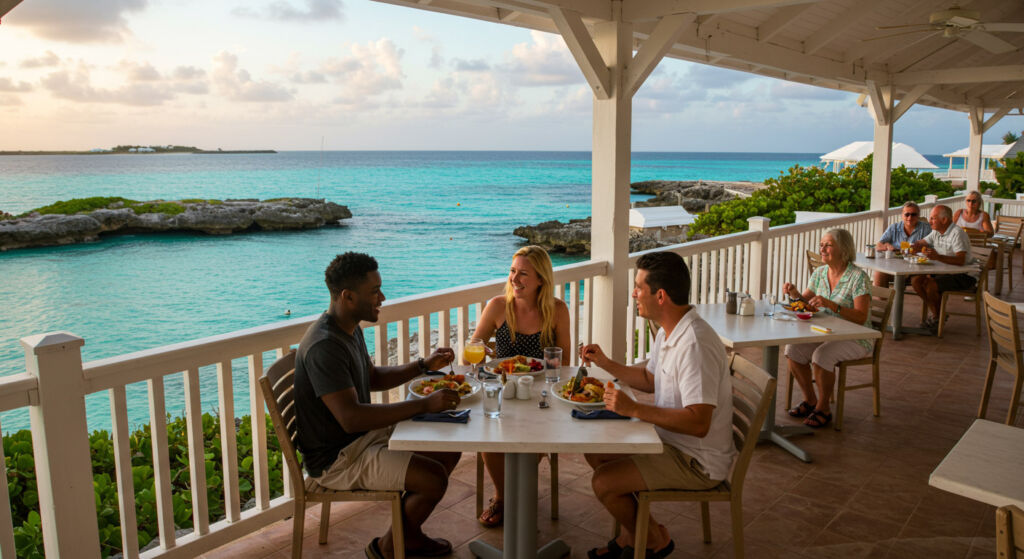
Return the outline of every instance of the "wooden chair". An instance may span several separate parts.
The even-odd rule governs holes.
[[[817,268],[824,265],[824,263],[819,253],[810,250],[806,250],[806,255],[808,270],[808,274],[812,273]]]
[[[403,529],[401,491],[366,491],[362,490],[338,491],[322,487],[313,479],[305,479],[296,454],[297,429],[294,402],[294,374],[295,352],[293,349],[274,363],[258,381],[271,418],[285,460],[294,498],[292,552],[293,559],[301,559],[304,524],[304,515],[307,502],[322,502],[320,519],[319,544],[326,543],[330,524],[329,519],[331,503],[337,501],[390,501],[392,512],[392,530],[396,559],[404,559],[405,554]]]
[[[735,558],[742,558],[744,553],[742,507],[742,490],[746,472],[775,391],[776,381],[769,373],[738,354],[733,354],[730,359],[731,378],[733,389],[733,440],[739,452],[729,477],[714,488],[706,490],[673,490],[641,491],[637,493],[638,512],[634,543],[635,559],[644,559],[646,549],[646,537],[650,515],[650,503],[660,501],[700,501],[701,507],[703,536],[705,544],[711,542],[710,514],[709,501],[725,501],[730,503]]]
[[[1024,510],[1014,505],[1006,505],[996,509],[996,534],[997,559],[1024,559]]]
[[[986,321],[989,336],[990,356],[984,387],[978,414],[978,418],[985,418],[996,369],[1001,368],[1014,375],[1015,379],[1006,420],[1006,425],[1013,425],[1016,417],[1017,410],[1021,405],[1021,393],[1024,382],[1024,362],[1016,307],[997,298],[986,292],[984,296]]]
[[[980,247],[972,246],[971,253],[980,263],[980,271],[978,280],[975,288],[969,291],[947,291],[942,294],[937,335],[940,339],[943,335],[945,324],[948,316],[974,316],[976,320],[976,334],[979,338],[982,331],[982,294],[986,292],[989,267],[995,257],[994,249],[986,247]],[[947,304],[950,297],[973,297],[974,313],[954,312],[948,310]]]
[[[995,225],[995,233],[1008,239],[1009,240],[996,240],[994,241],[1004,253],[1004,266],[1007,271],[1008,277],[1007,277],[1009,289],[1013,288],[1013,254],[1015,249],[1021,246],[1021,238],[1024,231],[1024,218],[1013,216],[1000,216]]]
[[[989,236],[986,232],[971,228],[964,228],[963,230],[967,233],[971,245],[977,247],[988,247]]]
[[[886,328],[889,322],[893,305],[895,289],[872,286],[871,291],[872,299],[869,314],[872,323],[872,327],[882,332],[883,336],[875,340],[872,354],[865,358],[837,362],[838,372],[836,386],[836,407],[833,426],[836,431],[841,430],[844,410],[845,392],[852,390],[867,388],[873,388],[873,398],[874,416],[880,416],[880,368],[881,350]],[[851,385],[847,385],[847,368],[862,365],[872,365],[872,380],[866,383]],[[791,405],[794,380],[790,373],[787,385],[787,410]]]

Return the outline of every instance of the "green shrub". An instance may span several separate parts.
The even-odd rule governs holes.
[[[177,202],[164,202],[154,202],[136,203],[130,206],[136,215],[154,213],[158,213],[170,215],[175,215],[185,212],[184,206]]]
[[[40,525],[39,504],[30,431],[24,430],[2,437],[18,557],[43,557],[42,533]],[[121,552],[121,531],[112,438],[107,431],[94,431],[90,436],[94,491],[102,557],[107,557]],[[158,535],[155,487],[150,428],[148,424],[132,432],[129,439],[137,521],[137,533],[140,546],[144,546]],[[174,524],[177,529],[192,527],[191,481],[189,466],[186,422],[184,418],[168,418],[167,428]],[[225,515],[224,490],[221,474],[220,422],[218,417],[207,413],[202,415],[202,424],[209,519],[212,523]],[[251,421],[249,416],[244,416],[236,430],[240,496],[242,506],[256,494],[253,472]],[[271,497],[283,495],[283,458],[268,415],[268,467]]]
[[[714,236],[749,230],[747,218],[757,216],[770,217],[772,226],[794,223],[796,211],[810,211],[852,213],[867,210],[870,206],[870,191],[872,157],[869,156],[854,166],[846,168],[837,173],[826,171],[822,168],[794,166],[781,176],[764,180],[767,188],[757,191],[749,198],[735,200],[716,205],[696,219],[689,231],[691,236],[699,234]],[[909,200],[923,201],[926,194],[935,194],[941,197],[950,196],[954,193],[949,184],[937,179],[930,173],[919,173],[900,167],[891,171],[890,206],[897,205]]]
[[[31,210],[40,214],[53,214],[72,215],[84,212],[90,212],[99,209],[107,208],[111,205],[119,202],[127,205],[136,203],[136,201],[120,197],[87,197],[55,202],[57,203]]]
[[[995,197],[1002,198],[1014,199],[1017,193],[1024,192],[1024,152],[1019,152],[1015,158],[1006,160],[1004,167],[996,168],[994,172],[998,185],[993,194]]]

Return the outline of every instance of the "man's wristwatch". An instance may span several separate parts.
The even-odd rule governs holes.
[[[428,372],[428,368],[423,357],[419,357],[417,362],[421,374],[425,374]]]

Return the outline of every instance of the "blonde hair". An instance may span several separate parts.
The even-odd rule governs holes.
[[[830,237],[834,242],[839,254],[840,259],[848,265],[854,262],[856,258],[856,250],[854,240],[851,234],[846,229],[836,228],[826,232],[822,237]]]
[[[542,347],[553,346],[555,341],[555,303],[553,289],[553,271],[550,257],[544,249],[538,246],[530,245],[516,251],[512,259],[523,255],[530,262],[541,281],[541,285],[538,291],[536,303],[541,312],[542,323],[540,340]],[[506,318],[512,343],[515,343],[516,329],[516,321],[513,289],[511,279],[507,279],[505,287],[505,302]]]

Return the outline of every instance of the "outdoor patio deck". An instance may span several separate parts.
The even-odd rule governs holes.
[[[796,440],[813,455],[814,462],[807,465],[777,447],[764,444],[757,448],[745,484],[744,503],[746,554],[750,558],[907,557],[947,558],[993,557],[995,550],[994,508],[929,487],[928,476],[974,419],[980,398],[988,353],[986,336],[975,337],[973,319],[954,316],[944,339],[909,335],[897,343],[886,338],[883,355],[882,417],[872,417],[869,389],[848,393],[843,432],[827,428]],[[590,469],[578,454],[560,456],[560,520],[549,520],[546,460],[540,465],[539,542],[558,535],[573,547],[572,557],[585,557],[586,550],[607,541],[613,524],[590,490]],[[305,557],[362,557],[365,545],[390,520],[387,506],[347,502],[333,507],[329,544],[317,544],[318,508],[307,509]],[[452,540],[456,557],[471,557],[466,543],[479,537],[500,545],[501,529],[484,530],[474,518],[474,457],[467,453],[456,470],[445,498],[425,527],[430,534]],[[698,505],[689,503],[656,504],[656,518],[667,525],[677,545],[673,558],[733,556],[727,504],[711,504],[713,544],[701,542]],[[285,520],[216,550],[204,557],[290,557],[291,520]],[[988,419],[1004,421],[1011,376],[1001,373],[995,383]],[[909,297],[905,322],[916,321],[920,308],[917,298]],[[1011,301],[1024,301],[1024,284],[1002,297]],[[781,373],[778,412],[783,413],[786,373]],[[862,366],[851,373],[857,378],[870,372]],[[757,350],[743,353],[759,361]]]

